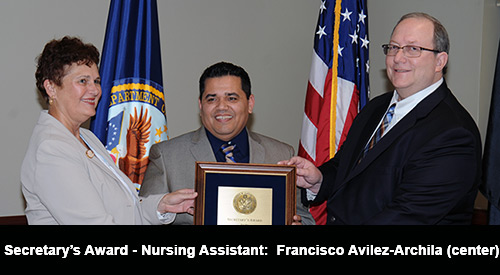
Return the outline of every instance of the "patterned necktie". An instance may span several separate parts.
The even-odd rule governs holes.
[[[382,123],[381,124],[371,139],[365,147],[363,153],[362,158],[364,158],[369,150],[371,150],[378,141],[382,138],[384,133],[391,121],[393,117],[396,104],[395,103],[391,105],[389,109],[386,113]]]
[[[221,147],[222,150],[225,155],[226,162],[229,163],[236,163],[233,156],[233,151],[236,146],[236,145],[223,144]]]

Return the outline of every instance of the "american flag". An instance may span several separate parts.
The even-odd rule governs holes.
[[[306,95],[303,123],[298,155],[310,160],[317,166],[319,166],[333,157],[344,140],[352,121],[359,111],[368,102],[369,90],[368,75],[369,69],[368,48],[369,44],[368,35],[368,17],[366,0],[338,0],[334,1],[324,0],[320,5],[318,22],[315,34],[312,62]],[[310,211],[318,224],[326,224],[326,202],[320,205],[311,207]]]

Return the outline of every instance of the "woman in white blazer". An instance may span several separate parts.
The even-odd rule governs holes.
[[[175,213],[187,212],[192,214],[194,200],[197,194],[191,189],[185,189],[167,194],[153,195],[146,197],[139,197],[131,180],[119,170],[98,138],[90,131],[79,126],[95,114],[95,109],[101,95],[100,78],[97,66],[99,59],[99,52],[92,44],[84,44],[79,38],[65,37],[59,40],[53,40],[46,44],[42,53],[38,58],[36,75],[37,87],[49,104],[48,111],[42,111],[33,132],[21,170],[22,191],[27,203],[26,214],[29,224],[159,224],[172,222],[175,218]]]

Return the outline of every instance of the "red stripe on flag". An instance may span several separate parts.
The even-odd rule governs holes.
[[[316,159],[312,159],[300,144],[299,145],[298,155],[307,159],[314,163],[317,167],[330,159],[330,150],[328,145],[330,144],[330,109],[332,81],[332,70],[330,69],[327,74],[324,85],[324,94],[322,98],[310,83],[310,81],[308,84],[305,103],[305,113],[311,122],[317,129],[317,133],[316,144],[323,145],[324,146],[316,146]],[[310,212],[318,225],[322,225],[326,224],[326,219],[327,215],[326,210],[326,202],[319,205],[310,207]]]
[[[309,155],[304,148],[301,143],[299,143],[298,154],[300,156],[314,163],[314,161]]]
[[[331,89],[331,83],[332,71],[329,70],[325,80],[324,89],[324,96],[322,97],[317,93],[309,82],[305,101],[305,113],[309,119],[317,128],[317,137],[316,144],[328,145],[330,137],[330,111]],[[317,146],[316,155],[316,159],[312,160],[312,161],[317,167],[330,159],[330,154],[328,146]]]
[[[332,70],[330,69],[327,75],[325,80],[324,91],[324,103],[321,107],[320,113],[320,117],[318,122],[316,148],[316,156],[315,165],[319,166],[330,159],[330,149],[329,147],[331,134],[330,133],[330,118],[332,105],[331,107],[330,105],[332,93]]]
[[[319,120],[320,122],[321,112],[322,107],[324,104],[324,100],[314,88],[309,81],[308,84],[306,95],[305,104],[305,108],[304,110],[305,114],[309,119],[316,127],[317,129],[318,125]]]

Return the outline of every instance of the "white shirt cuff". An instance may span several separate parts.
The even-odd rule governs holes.
[[[176,217],[176,213],[172,213],[168,212],[164,213],[159,213],[161,212],[157,211],[157,215],[160,222],[164,224],[168,224],[172,223],[175,219]]]
[[[311,201],[315,200],[315,199],[317,195],[318,194],[314,193],[308,189],[306,189],[306,196],[308,201]]]

